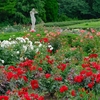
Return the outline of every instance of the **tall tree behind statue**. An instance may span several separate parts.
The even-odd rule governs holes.
[[[49,22],[57,21],[58,17],[57,19],[58,15],[58,4],[57,0],[45,0],[45,4],[46,16],[46,21]]]
[[[3,20],[3,24],[4,22],[15,23],[13,22],[24,24],[29,24],[31,23],[30,19],[30,15],[29,13],[32,8],[36,8],[37,9],[39,13],[36,17],[37,17],[37,22],[39,23],[42,19],[43,21],[46,20],[45,13],[44,4],[44,0],[0,0],[0,15],[3,15],[1,16],[0,17],[0,22],[1,24]]]
[[[43,0],[21,0],[23,1],[17,0],[17,6],[16,4],[17,11],[15,16],[15,20],[16,19],[18,23],[23,23],[28,24],[32,23],[30,21],[30,14],[29,13],[32,8],[33,8],[37,9],[39,13],[38,12],[38,16],[37,17],[36,15],[38,24],[42,17],[44,21],[45,17],[44,18],[45,15],[44,2]]]

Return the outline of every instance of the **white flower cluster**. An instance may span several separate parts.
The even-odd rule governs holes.
[[[1,60],[0,58],[0,62],[3,64],[4,64],[4,60]]]
[[[23,46],[22,46],[25,51],[28,49],[34,50],[32,49],[34,49],[32,41],[31,41],[27,38],[17,37],[16,40],[17,41],[23,44]]]
[[[26,59],[27,58],[32,59],[34,55],[38,52],[41,52],[41,54],[45,52],[47,49],[48,48],[51,50],[53,50],[53,48],[50,44],[46,45],[44,45],[40,42],[39,41],[35,41],[34,43],[27,38],[19,37],[15,38],[17,39],[12,40],[12,39],[1,41],[0,42],[0,47],[2,54],[0,56],[0,62],[1,64],[16,61],[14,60],[21,61],[22,61]],[[8,56],[5,56],[6,55]]]
[[[0,46],[3,48],[8,48],[13,46],[17,44],[22,44],[22,47],[25,52],[28,48],[29,49],[33,50],[34,48],[32,42],[33,41],[31,41],[27,38],[25,38],[25,39],[21,37],[17,37],[16,40],[8,41],[9,40],[5,40],[1,42],[0,41]]]
[[[22,43],[26,43],[26,40],[25,39],[21,37],[18,37],[15,39]]]
[[[53,50],[53,48],[51,44],[48,44],[48,48],[51,50]]]
[[[9,48],[7,47],[11,46],[11,42],[7,40],[5,40],[0,43],[2,48]]]
[[[39,50],[43,45],[42,46],[41,42],[37,41],[35,41],[35,43],[37,46],[35,52],[36,50],[36,54]]]
[[[17,38],[13,40],[9,39],[9,40],[0,41],[0,47],[2,51],[3,51],[2,56],[0,56],[0,62],[3,64],[5,61],[6,57],[4,58],[2,57],[4,53],[5,55],[7,52],[8,57],[10,57],[10,55],[13,57],[13,56],[17,56],[18,59],[21,58],[19,59],[23,58],[24,60],[26,52],[28,55],[32,55],[27,52],[33,52],[31,51],[35,52],[35,51],[32,41],[31,42],[28,38],[18,37]],[[14,53],[11,54],[8,54],[8,51],[9,53],[10,51]]]

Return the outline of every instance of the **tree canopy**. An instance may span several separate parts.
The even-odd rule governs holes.
[[[67,20],[69,18],[86,19],[95,18],[99,18],[100,16],[100,0],[0,0],[0,22],[2,22],[15,23],[13,22],[27,24],[31,23],[30,19],[30,15],[29,13],[33,7],[34,8],[38,11],[38,14],[36,16],[37,20],[37,24],[38,23],[42,21],[47,22],[59,21],[60,18],[60,21]]]

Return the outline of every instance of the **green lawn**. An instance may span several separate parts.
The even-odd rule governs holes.
[[[27,33],[19,32],[14,32],[10,33],[1,33],[0,36],[0,40],[8,40],[10,38],[20,37],[25,35]]]
[[[64,29],[69,28],[99,28],[100,24],[100,19],[92,19],[88,20],[81,20],[71,21],[57,22],[45,23],[44,26],[49,27],[55,27],[53,26],[57,27],[60,27]]]
[[[95,21],[97,22],[87,22],[74,25],[70,25],[69,28],[100,28],[100,21]]]

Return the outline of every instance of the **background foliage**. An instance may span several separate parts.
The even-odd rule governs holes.
[[[24,0],[0,0],[0,23],[7,24],[21,23],[24,24],[31,24],[30,18],[30,14],[29,13],[32,8],[35,8],[38,12],[37,16],[36,14],[37,22],[38,23],[42,22],[47,22],[62,21],[74,19],[84,19],[99,18],[100,16],[100,12],[99,8],[100,4],[100,0],[69,0],[48,0],[50,1],[44,0],[28,0],[30,1]]]

